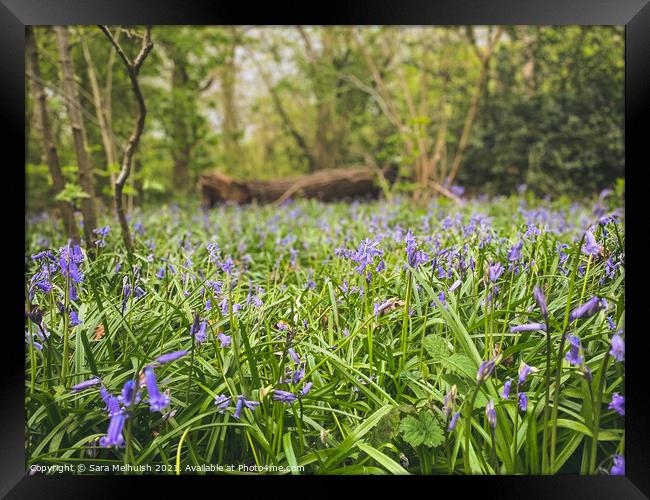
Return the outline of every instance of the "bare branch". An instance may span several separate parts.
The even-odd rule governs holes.
[[[115,190],[114,197],[116,212],[121,226],[123,239],[128,252],[132,255],[133,249],[133,244],[124,211],[122,196],[124,186],[130,174],[134,154],[144,128],[146,113],[146,108],[138,80],[138,73],[141,66],[153,47],[150,37],[151,27],[147,25],[145,33],[142,38],[140,51],[133,62],[129,60],[118,41],[113,36],[107,26],[99,26],[109,40],[124,63],[131,82],[131,86],[138,106],[138,111],[132,132],[124,149],[121,170],[115,182]]]

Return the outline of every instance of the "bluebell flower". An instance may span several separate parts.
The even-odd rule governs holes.
[[[313,385],[313,383],[311,382],[309,382],[304,385],[302,390],[301,391],[301,397],[303,397],[307,395],[310,391]]]
[[[610,316],[607,317],[608,324],[610,328],[610,329],[615,331],[617,327],[616,326],[616,325]]]
[[[221,312],[222,315],[225,316],[228,314],[229,307],[228,306],[228,301],[227,297],[224,296],[222,300],[219,304],[219,305]]]
[[[161,393],[157,385],[154,369],[150,365],[144,369],[146,385],[149,396],[149,405],[151,411],[160,411],[170,404],[170,398],[167,394]]]
[[[493,359],[488,361],[484,361],[481,363],[477,372],[477,382],[481,382],[485,379],[490,376],[495,366],[495,360]]]
[[[118,413],[111,417],[107,433],[107,435],[100,438],[99,445],[106,448],[115,446],[119,447],[123,447],[125,443],[122,432],[126,416],[124,413]]]
[[[504,269],[503,265],[499,262],[495,264],[488,267],[489,281],[494,282],[503,274],[504,270]]]
[[[141,396],[141,392],[137,390],[137,384],[135,380],[127,380],[124,385],[120,396],[118,396],[118,401],[120,401],[124,406],[128,408],[140,402]]]
[[[294,372],[291,379],[292,384],[296,385],[297,384],[304,378],[305,373],[304,368],[299,368],[294,371]]]
[[[610,409],[614,409],[618,413],[623,416],[625,416],[625,398],[617,393],[612,393],[612,399],[608,407]]]
[[[156,358],[156,363],[162,364],[174,361],[186,355],[189,352],[186,350],[179,350],[181,351],[176,351],[164,354]]]
[[[495,409],[494,403],[491,399],[487,404],[485,409],[486,417],[488,423],[492,429],[493,430],[495,429],[497,420],[496,410]]]
[[[288,351],[287,351],[290,356],[294,362],[294,363],[299,364],[301,363],[301,361],[299,357],[293,348],[289,348]]]
[[[518,261],[521,257],[521,252],[523,245],[523,241],[521,241],[511,247],[508,253],[508,259],[511,263],[512,262]]]
[[[581,347],[581,343],[579,338],[573,335],[567,335],[567,339],[569,340],[570,344],[570,350],[566,353],[565,358],[570,364],[575,365],[582,365],[583,361],[583,358],[580,354]]]
[[[504,384],[503,390],[501,394],[502,398],[507,399],[509,398],[509,394],[512,383],[512,379],[508,379]]]
[[[72,392],[79,392],[95,385],[99,384],[101,381],[101,379],[97,377],[93,378],[85,381],[75,385],[71,389]]]
[[[528,399],[526,393],[520,391],[519,396],[519,406],[521,410],[521,411],[525,412],[527,411],[528,403]]]
[[[585,242],[582,248],[582,252],[587,255],[591,255],[594,256],[598,255],[602,252],[603,248],[601,245],[598,245],[592,232],[588,230],[585,235]]]
[[[529,366],[524,362],[522,361],[519,368],[518,373],[518,377],[519,385],[523,384],[530,373],[534,373],[539,371],[537,368]]]
[[[546,331],[546,325],[542,323],[529,323],[531,324],[526,324],[514,326],[510,328],[511,332],[516,333],[528,331]]]
[[[625,475],[625,460],[623,456],[618,455],[614,455],[613,460],[613,464],[610,470],[610,475]]]
[[[286,404],[291,404],[299,398],[292,393],[287,391],[279,390],[275,390],[272,397],[274,400],[282,402]]]
[[[103,385],[100,388],[100,394],[105,404],[105,410],[107,410],[109,416],[114,416],[122,411],[120,407],[118,398],[109,393],[107,389]]]
[[[214,403],[217,407],[219,411],[219,413],[223,414],[229,405],[230,403],[231,398],[226,396],[226,395],[221,394],[215,398],[215,403]]]
[[[79,318],[77,312],[71,309],[70,314],[70,326],[73,327],[82,324],[82,322]]]
[[[625,357],[625,343],[621,336],[617,333],[611,338],[611,350],[608,352],[618,361],[624,361]]]
[[[540,308],[540,312],[545,319],[548,319],[548,310],[547,305],[546,298],[543,292],[538,286],[533,289],[533,296],[535,300]]]
[[[454,430],[457,424],[457,422],[460,416],[460,411],[456,411],[458,412],[455,412],[451,419],[447,430],[450,431]]]
[[[255,401],[247,400],[242,394],[238,398],[235,411],[233,414],[233,418],[240,419],[241,413],[244,407],[253,410],[261,403]]]
[[[220,332],[217,336],[217,337],[220,342],[220,347],[225,348],[230,346],[232,341],[232,337],[224,334],[225,333]]]
[[[455,400],[457,393],[457,386],[453,384],[449,391],[443,398],[443,408],[446,416],[448,417],[451,412],[453,411]]]
[[[595,296],[588,301],[581,305],[577,307],[570,313],[569,317],[570,323],[580,318],[585,319],[589,318],[593,316],[603,309],[607,309],[607,304],[606,300]]]
[[[207,328],[208,324],[207,321],[203,320],[204,321],[201,321],[194,337],[195,341],[200,344],[200,343],[204,342],[207,338]]]

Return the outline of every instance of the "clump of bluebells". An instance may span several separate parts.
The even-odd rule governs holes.
[[[66,445],[76,455],[123,463],[188,464],[199,458],[262,466],[305,464],[305,473],[380,472],[503,474],[595,473],[624,474],[625,376],[624,229],[622,213],[615,213],[611,193],[588,205],[527,199],[477,200],[453,188],[463,202],[457,206],[436,201],[418,208],[399,195],[392,202],[333,204],[289,200],[281,206],[221,206],[205,212],[173,205],[155,210],[135,210],[130,220],[136,252],[130,259],[110,217],[102,217],[89,248],[57,235],[43,218],[30,224],[26,258],[25,301],[26,395],[28,402],[28,457],[33,462],[42,451],[59,460],[68,452],[41,441],[63,430]],[[567,457],[564,451],[578,433],[582,442]]]

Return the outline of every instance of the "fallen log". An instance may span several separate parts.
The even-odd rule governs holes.
[[[221,203],[229,202],[239,204],[246,204],[255,201],[262,203],[281,203],[292,197],[313,198],[324,202],[337,200],[359,198],[377,198],[381,192],[379,177],[382,176],[390,183],[394,182],[397,174],[397,168],[393,167],[382,170],[368,166],[351,167],[321,170],[304,176],[263,180],[236,180],[218,171],[205,172],[200,176],[198,185],[201,193],[203,207],[210,208]]]

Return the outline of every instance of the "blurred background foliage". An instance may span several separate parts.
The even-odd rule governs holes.
[[[141,69],[140,80],[148,112],[145,130],[125,192],[130,206],[170,201],[176,197],[195,196],[198,174],[215,168],[238,178],[269,178],[357,164],[399,165],[401,178],[397,190],[424,180],[416,165],[424,157],[436,164],[431,176],[443,184],[460,184],[470,193],[509,194],[523,184],[539,195],[581,197],[615,185],[624,175],[624,27],[547,26],[487,27],[271,27],[154,26],[152,31],[153,51]],[[134,102],[127,73],[98,27],[69,27],[71,49],[99,203],[111,205],[112,183],[134,120]],[[51,126],[65,179],[73,193],[77,177],[75,153],[65,103],[55,37],[50,27],[35,27],[41,76],[37,83],[46,89]],[[28,71],[26,113],[26,174],[28,211],[39,211],[53,206],[54,196],[28,83],[35,76]],[[129,55],[136,54],[138,27],[114,28]],[[103,117],[110,145],[103,139],[100,113]],[[455,178],[447,179],[457,159],[460,165]],[[476,93],[476,114],[468,120]],[[460,143],[470,121],[465,147]],[[100,97],[93,95],[93,78]]]

